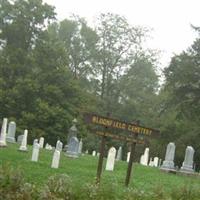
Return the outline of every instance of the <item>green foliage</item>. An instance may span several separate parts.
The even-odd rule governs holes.
[[[44,187],[40,193],[40,198],[38,199],[45,200],[50,200],[57,199],[70,200],[72,195],[72,191],[71,180],[68,175],[62,174],[58,174],[60,175],[56,175],[49,177],[49,178],[46,185]]]
[[[170,141],[174,141],[176,144],[178,150],[176,154],[176,164],[181,165],[183,159],[186,146],[192,146],[195,150],[195,163],[197,168],[199,168],[199,154],[200,156],[199,146],[198,142],[200,138],[199,130],[200,128],[199,123],[200,117],[199,112],[200,114],[199,91],[200,87],[199,83],[200,75],[199,57],[200,53],[200,47],[199,49],[200,41],[198,37],[193,44],[187,51],[173,57],[169,66],[169,67],[165,69],[166,82],[163,87],[162,91],[160,93],[160,97],[163,101],[160,105],[160,124],[162,131],[162,143],[165,144]]]
[[[1,194],[0,199],[9,200],[20,200],[24,199],[29,200],[35,199],[37,196],[37,192],[35,186],[29,183],[26,183],[24,180],[23,175],[20,170],[12,167],[8,164],[6,164],[0,166],[0,192]]]

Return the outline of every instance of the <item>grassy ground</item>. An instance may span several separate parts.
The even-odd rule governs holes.
[[[60,165],[59,169],[53,169],[50,167],[53,153],[54,152],[43,149],[40,150],[39,161],[36,163],[31,161],[32,148],[33,147],[29,146],[29,152],[22,152],[18,151],[19,146],[16,144],[8,144],[8,148],[0,148],[0,165],[7,163],[16,168],[19,168],[23,171],[26,181],[33,183],[39,187],[46,183],[47,179],[51,176],[55,174],[60,174],[64,173],[70,176],[73,182],[74,187],[78,190],[83,186],[88,183],[94,183],[96,174],[96,170],[98,162],[98,158],[87,155],[82,156],[77,159],[72,159],[65,156],[63,152],[62,152],[60,161]],[[153,191],[158,190],[161,188],[166,192],[185,186],[190,186],[198,188],[200,184],[200,177],[187,177],[174,174],[169,174],[161,172],[158,168],[154,168],[142,166],[134,163],[131,177],[130,186],[140,190],[147,191]],[[116,186],[116,192],[119,193],[125,189],[124,184],[126,173],[127,167],[127,163],[123,161],[117,161],[113,172],[103,170],[101,180],[101,184],[113,184],[113,182]],[[105,168],[105,160],[104,162],[104,170]]]

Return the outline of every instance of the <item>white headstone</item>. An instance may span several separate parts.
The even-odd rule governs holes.
[[[16,143],[15,135],[16,131],[16,123],[13,121],[12,120],[9,124],[8,129],[8,133],[6,137],[7,142],[14,143]]]
[[[153,163],[154,161],[154,167],[158,167],[159,162],[159,158],[158,157],[154,157]]]
[[[39,154],[40,145],[37,143],[35,143],[33,147],[32,157],[31,160],[35,162],[39,161],[38,160]]]
[[[117,152],[116,160],[122,160],[122,147],[120,146]]]
[[[38,139],[34,139],[33,144],[33,146],[38,143]]]
[[[194,152],[195,152],[192,146],[187,146],[185,153],[184,163],[183,161],[183,163],[180,171],[183,172],[188,173],[192,173],[194,172],[193,163]]]
[[[92,156],[96,156],[96,151],[92,151]]]
[[[150,158],[149,165],[151,167],[155,166],[154,165],[154,163],[153,158]]]
[[[63,144],[59,139],[56,144],[56,150],[60,151],[61,152],[62,152],[63,146]]]
[[[168,144],[167,147],[165,158],[161,167],[162,170],[171,171],[175,171],[174,163],[175,149],[175,144],[171,142],[171,143]]]
[[[51,168],[58,168],[59,167],[60,155],[60,151],[59,151],[55,149],[52,161]]]
[[[0,147],[6,147],[7,146],[6,141],[7,126],[7,120],[8,122],[7,118],[3,118],[2,128],[1,128],[0,143]]]
[[[98,158],[100,155],[100,153],[98,151],[96,155],[97,155]]]
[[[87,150],[86,149],[85,154],[88,154],[89,151]]]
[[[27,129],[23,131],[25,132],[24,133],[21,145],[19,149],[21,151],[27,151],[27,142],[28,130]]]
[[[52,150],[52,146],[47,143],[46,142],[45,149],[48,150]]]
[[[145,148],[144,154],[143,155],[140,160],[140,164],[147,166],[148,165],[149,155],[149,148]]]
[[[79,143],[79,147],[78,152],[80,155],[82,152],[82,147],[83,145],[82,138]]]
[[[128,152],[127,155],[127,159],[126,159],[128,163],[130,159],[130,152]]]
[[[43,148],[44,144],[44,138],[42,137],[40,137],[39,142],[40,148]]]
[[[114,147],[112,147],[109,149],[106,165],[106,170],[111,171],[113,171],[115,162],[116,150]]]

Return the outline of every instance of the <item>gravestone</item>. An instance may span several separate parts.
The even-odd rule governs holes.
[[[158,157],[154,157],[153,163],[154,161],[154,167],[158,167],[159,159]]]
[[[78,156],[79,141],[76,137],[72,137],[72,139],[71,137],[68,144],[67,153],[66,151],[67,155],[67,156],[75,158],[79,157]]]
[[[2,128],[1,128],[0,143],[0,147],[6,147],[7,146],[6,141],[7,126],[7,120],[8,122],[7,118],[3,118]]]
[[[82,152],[82,147],[83,145],[82,138],[79,143],[79,147],[78,152],[80,155]]]
[[[195,152],[192,146],[187,146],[185,153],[185,156],[184,161],[180,170],[180,172],[189,173],[194,173],[193,162],[194,152]]]
[[[100,153],[98,151],[96,155],[97,155],[98,158],[100,155]]]
[[[68,147],[66,153],[67,156],[70,157],[77,158],[78,156],[79,145],[79,141],[77,137],[77,133],[78,131],[76,127],[77,120],[75,118],[72,122],[73,124],[71,128],[69,130],[68,145],[67,143]]]
[[[52,150],[52,146],[47,143],[46,142],[45,149],[48,150]]]
[[[37,162],[38,161],[39,153],[40,145],[37,143],[35,143],[33,147],[33,149],[31,161]]]
[[[66,152],[68,147],[68,145],[64,145],[63,151]]]
[[[130,158],[130,153],[132,152],[128,152],[127,155],[127,157],[126,161],[129,162]]]
[[[174,165],[175,148],[175,144],[171,142],[167,145],[166,155],[165,156],[165,160],[163,162],[163,164],[162,164],[160,169],[162,170],[171,171],[176,171]]]
[[[56,150],[58,150],[58,151],[62,152],[63,144],[59,139],[56,144]]]
[[[92,152],[92,156],[96,156],[96,151],[93,150]]]
[[[17,143],[20,144],[21,144],[21,143],[23,139],[23,136],[25,135],[19,135],[17,138]]]
[[[115,162],[116,153],[116,149],[113,147],[112,146],[109,150],[106,164],[106,170],[109,171],[113,171]]]
[[[60,155],[60,151],[59,151],[55,149],[53,156],[51,167],[52,168],[58,168],[59,167]]]
[[[28,151],[27,146],[27,142],[28,130],[26,130],[28,129],[24,130],[24,133],[21,145],[19,149],[20,151],[24,151],[24,152]]]
[[[14,143],[16,143],[15,135],[16,131],[16,123],[13,121],[12,120],[9,124],[8,129],[8,133],[6,138],[7,142]]]
[[[38,139],[34,139],[33,144],[33,148],[34,146],[34,145],[38,143]]]
[[[154,165],[154,163],[153,158],[150,158],[149,165],[151,167],[155,166]]]
[[[149,155],[149,148],[145,148],[144,154],[143,155],[140,160],[140,164],[147,166],[148,165]]]
[[[116,160],[118,160],[116,161],[122,160],[122,147],[120,146],[117,152]]]
[[[88,154],[89,151],[87,150],[86,149],[85,154]]]
[[[40,148],[43,148],[44,144],[44,137],[40,137],[39,142]]]

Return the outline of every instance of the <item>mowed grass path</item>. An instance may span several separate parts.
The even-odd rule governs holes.
[[[59,169],[51,169],[51,164],[53,152],[44,149],[40,149],[39,160],[37,163],[31,161],[32,150],[32,146],[28,146],[29,152],[22,152],[18,151],[19,145],[15,144],[8,144],[8,148],[0,148],[0,165],[9,163],[12,167],[21,169],[24,175],[26,181],[34,184],[39,187],[45,184],[50,176],[57,174],[66,174],[70,176],[72,180],[74,187],[78,189],[88,183],[94,183],[95,181],[97,164],[98,164],[98,158],[87,155],[81,156],[77,159],[73,159],[66,157],[64,153],[62,152],[60,161],[60,165]],[[152,191],[157,190],[160,188],[164,189],[166,192],[185,186],[200,187],[200,177],[187,177],[174,174],[169,174],[161,172],[158,168],[154,168],[142,166],[138,164],[134,163],[133,166],[132,175],[130,183],[130,187],[145,191]],[[105,171],[105,159],[104,164],[101,180],[101,184],[114,184],[118,187],[116,189],[118,193],[124,189],[124,182],[126,174],[127,167],[127,163],[123,161],[116,162],[114,172]]]

